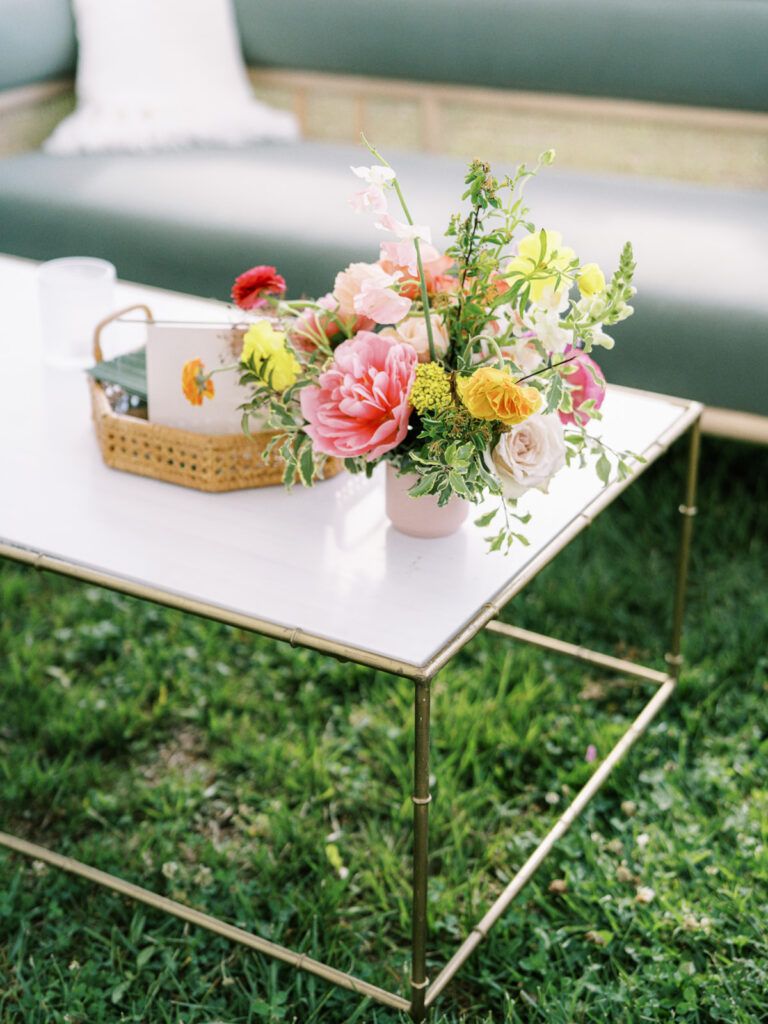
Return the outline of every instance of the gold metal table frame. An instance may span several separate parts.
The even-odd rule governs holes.
[[[0,845],[71,873],[305,971],[385,1005],[408,1013],[416,1023],[423,1020],[442,991],[487,935],[557,842],[581,813],[628,750],[644,732],[674,691],[682,662],[681,640],[699,460],[701,405],[668,398],[686,409],[682,417],[645,452],[646,462],[631,478],[610,485],[520,573],[426,664],[419,667],[260,620],[240,615],[95,571],[13,545],[0,543],[0,556],[244,629],[414,680],[414,759],[412,917],[410,998],[388,991],[333,967],[73,859],[0,831]],[[634,677],[654,687],[653,696],[499,896],[432,982],[426,971],[429,803],[430,683],[437,673],[481,629]],[[496,618],[503,607],[650,464],[687,430],[690,434],[684,501],[679,506],[682,522],[676,572],[671,640],[667,657],[667,673],[502,623]]]

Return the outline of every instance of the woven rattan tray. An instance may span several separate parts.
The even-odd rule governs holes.
[[[112,408],[101,383],[89,377],[95,431],[104,463],[113,468],[204,491],[219,492],[282,484],[285,462],[273,452],[265,462],[263,454],[275,432],[267,431],[253,433],[252,440],[242,434],[206,435],[155,424],[137,416],[117,414]],[[103,361],[99,335],[106,324],[134,309],[143,309],[151,319],[151,312],[144,306],[131,306],[116,313],[98,325],[94,339],[94,354],[97,362]],[[329,457],[324,464],[324,480],[336,475],[344,468],[341,460]]]

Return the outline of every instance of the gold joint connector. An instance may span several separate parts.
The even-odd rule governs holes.
[[[681,504],[678,509],[678,510],[682,515],[690,517],[696,516],[698,514],[698,510],[696,506],[688,506]]]
[[[413,803],[417,805],[426,805],[430,803],[432,799],[431,794],[426,797],[422,798],[412,795],[411,799]]]
[[[684,660],[682,655],[679,654],[675,655],[668,652],[665,656],[665,660],[668,664],[676,666],[682,665]]]
[[[427,978],[422,982],[417,983],[410,977],[410,984],[412,988],[420,990],[428,988],[429,984],[429,979]]]
[[[594,517],[591,515],[583,512],[579,514],[578,518],[586,522],[587,525],[591,525]]]
[[[479,926],[472,927],[471,931],[478,933],[484,941],[487,937],[487,933],[488,934],[487,930]]]
[[[299,627],[295,627],[292,632],[289,639],[289,644],[292,648],[297,646],[297,636],[301,631]]]
[[[37,554],[33,563],[33,568],[38,571],[41,571],[43,567],[42,563],[45,558],[45,556],[42,552]]]

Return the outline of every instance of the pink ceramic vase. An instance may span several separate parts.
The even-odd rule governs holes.
[[[447,536],[455,532],[467,518],[471,503],[454,495],[445,506],[439,507],[435,495],[426,495],[415,499],[408,494],[409,488],[413,486],[417,479],[415,474],[397,475],[397,470],[387,462],[386,469],[386,513],[392,524],[399,532],[415,537],[426,538],[434,538]]]

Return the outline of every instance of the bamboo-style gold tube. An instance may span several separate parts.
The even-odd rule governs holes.
[[[429,804],[431,800],[429,788],[430,700],[430,685],[428,681],[416,681],[414,692],[414,726],[415,732],[413,814],[412,960],[411,973],[412,996],[409,1013],[416,1023],[424,1019],[424,999],[428,981],[426,974],[427,914]]]
[[[607,655],[551,637],[493,620],[485,627],[488,631],[500,634],[516,640],[587,662],[618,673],[629,675],[660,685],[668,680],[669,674],[622,659]]]
[[[502,915],[551,850],[557,840],[562,837],[576,818],[603,784],[613,769],[633,744],[643,733],[674,690],[676,680],[669,678],[657,691],[623,736],[610,752],[547,835],[510,882],[502,894],[472,931],[427,990],[424,1006],[429,1007]]]
[[[667,659],[670,665],[670,671],[677,678],[682,661],[681,654],[681,641],[683,626],[688,570],[691,546],[693,519],[697,511],[695,504],[696,498],[700,445],[701,420],[697,419],[691,428],[691,432],[684,504],[680,506],[679,510],[683,517],[678,555],[675,591],[672,635],[670,649]]]
[[[406,999],[311,958],[264,939],[189,907],[78,861],[0,831],[0,844],[21,854],[44,862],[181,919],[262,953],[276,958],[295,967],[312,973],[335,985],[346,988],[396,1009],[408,1011],[410,1004]]]

